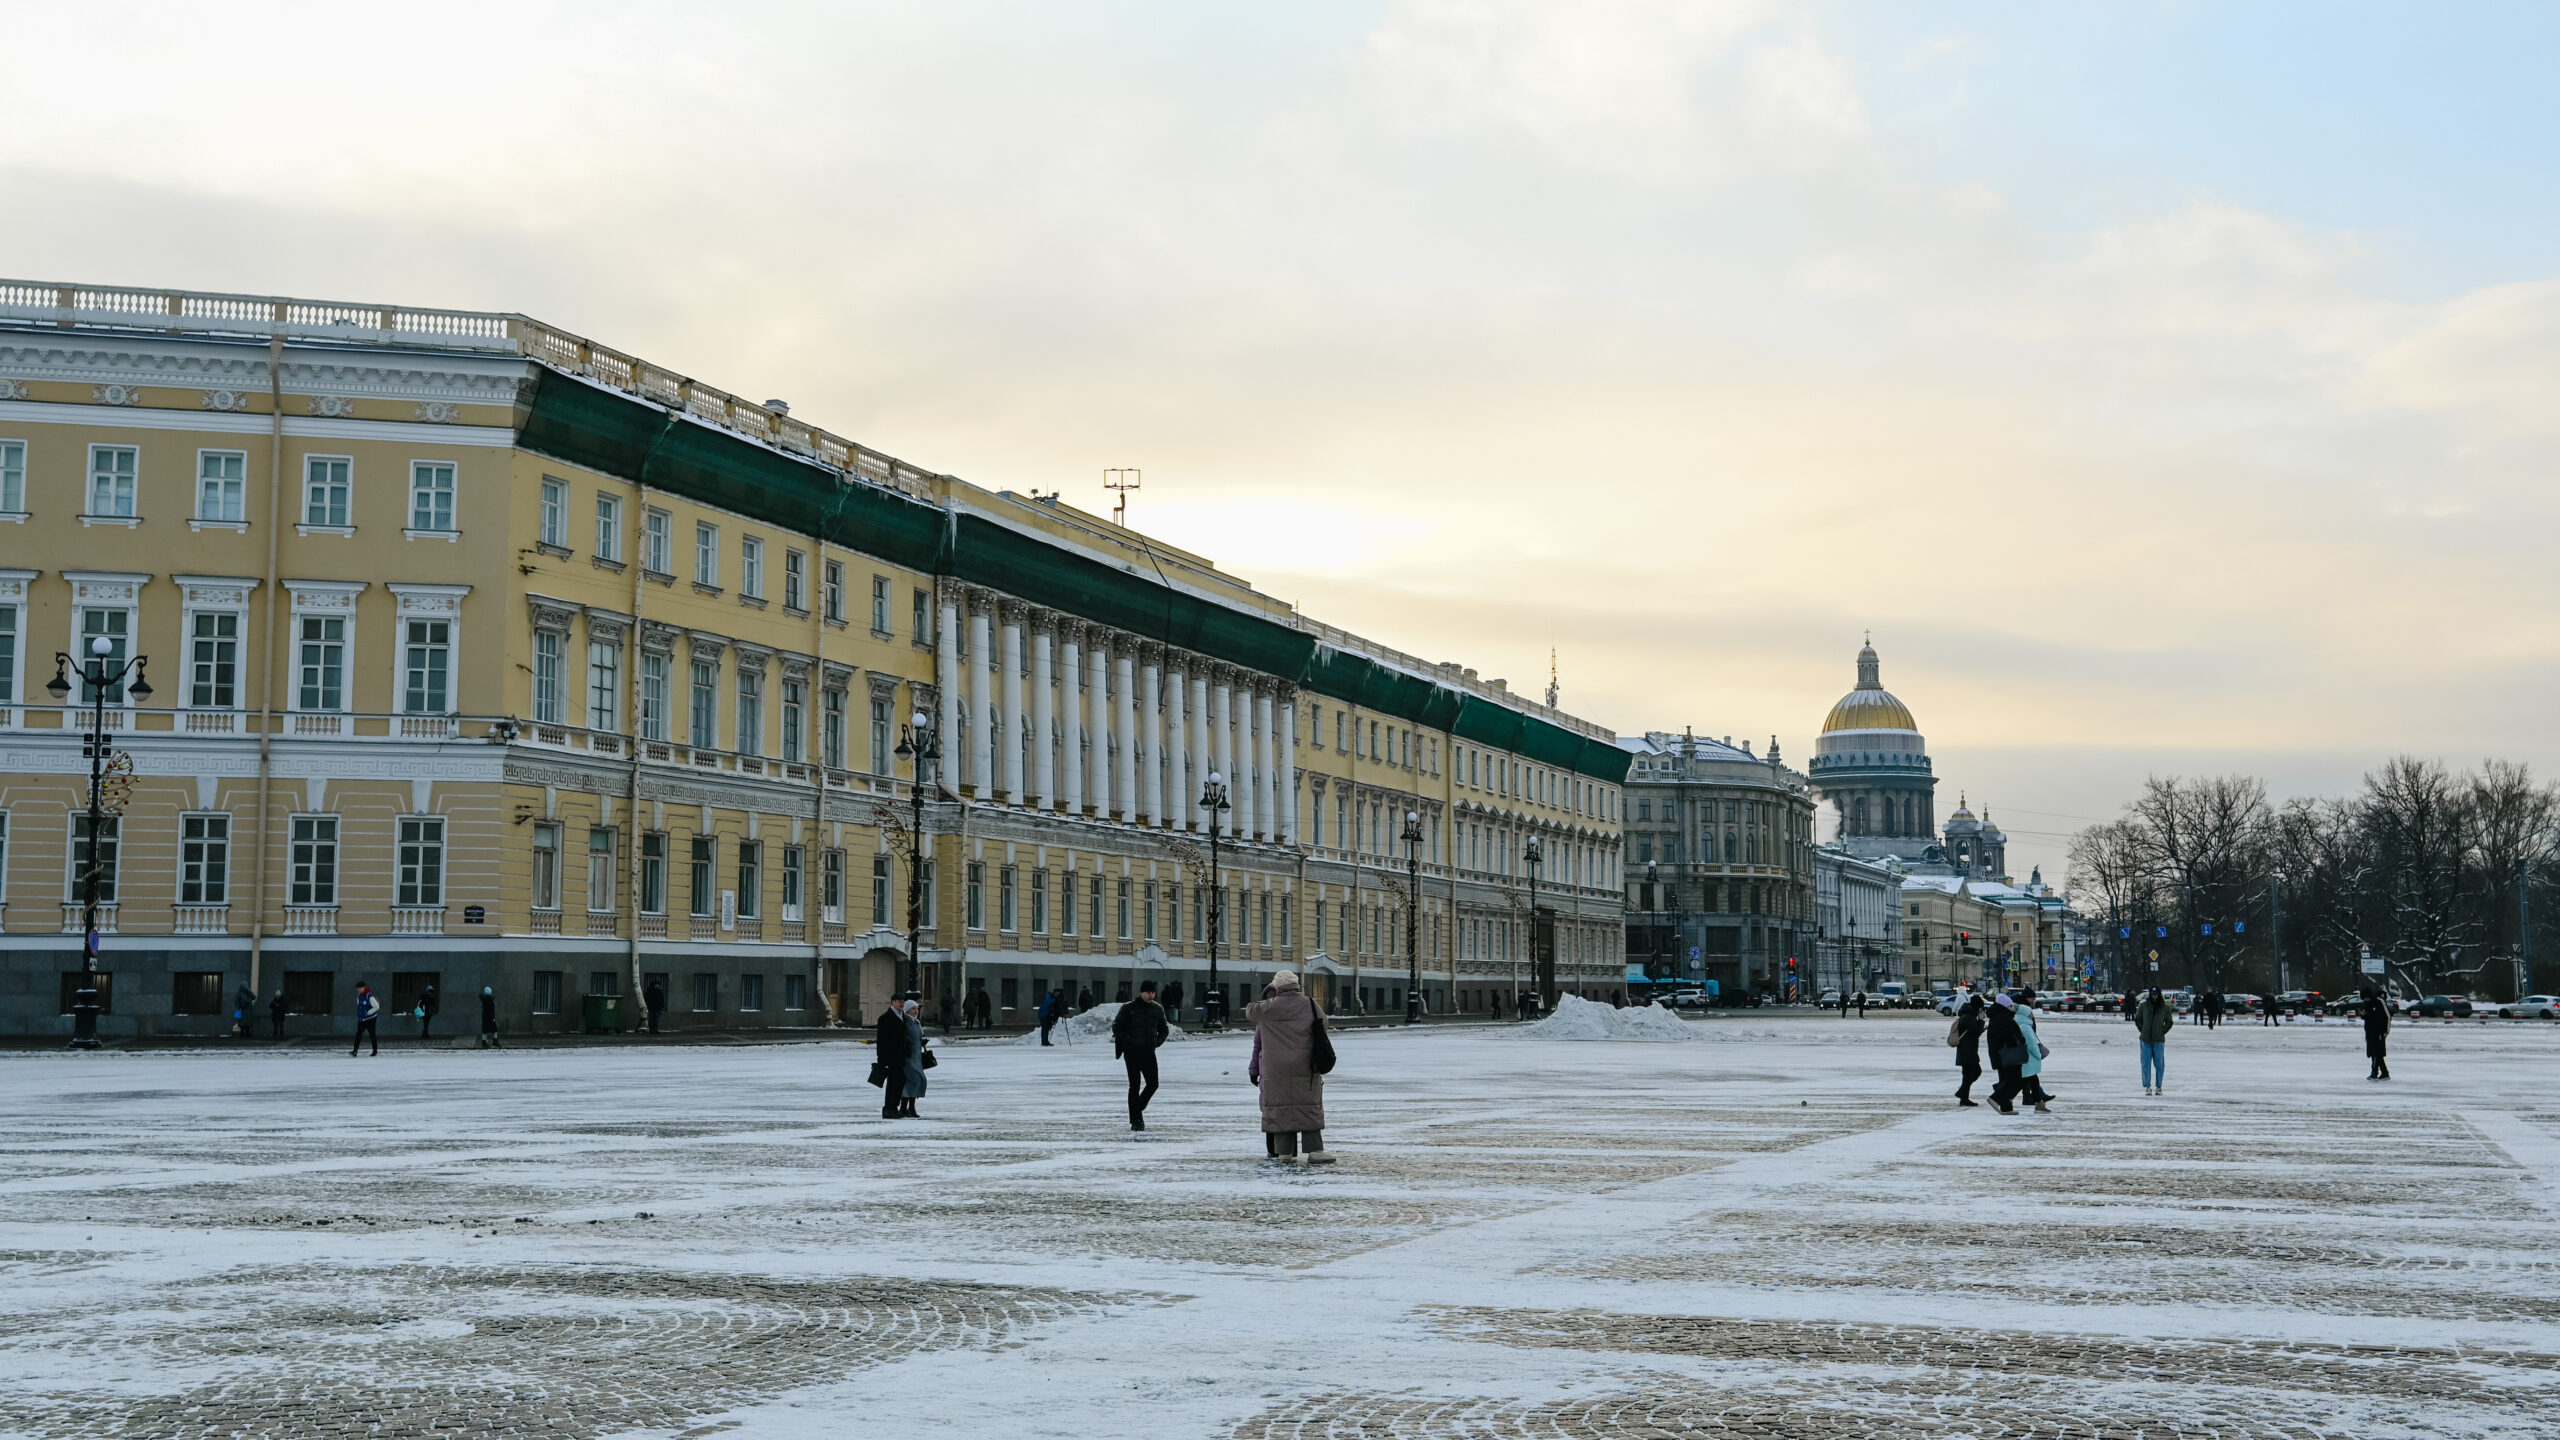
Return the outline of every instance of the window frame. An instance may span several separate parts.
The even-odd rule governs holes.
[[[536,724],[565,725],[564,675],[567,632],[559,628],[537,625],[533,633],[530,704],[531,717]]]
[[[537,543],[566,551],[566,516],[570,493],[568,482],[558,477],[541,476],[538,483]]]
[[[12,437],[0,437],[0,515],[22,517],[27,514],[25,490],[28,444],[25,440]]]
[[[782,604],[786,610],[798,614],[806,614],[808,610],[808,597],[807,552],[786,546],[784,554]]]
[[[595,536],[593,554],[595,560],[619,564],[622,556],[619,530],[620,496],[608,491],[599,490],[595,495],[594,512]]]
[[[139,499],[139,445],[99,442],[88,445],[87,482],[84,487],[82,518],[95,520],[136,521],[140,520]],[[130,469],[124,472],[101,472],[100,458],[109,455],[120,455],[130,458]],[[121,500],[123,509],[97,508],[101,478],[109,480],[109,500]],[[122,495],[114,494],[115,481],[122,481]]]
[[[720,527],[705,521],[697,521],[695,525],[695,558],[693,582],[696,586],[707,587],[715,590],[719,588],[720,556],[719,551]]]
[[[447,843],[446,821],[442,815],[402,815],[395,819],[394,910],[445,910]]]
[[[740,595],[745,599],[762,600],[766,598],[764,584],[764,542],[761,536],[747,535],[741,537]]]
[[[619,893],[619,828],[607,825],[590,825],[588,829],[588,857],[587,912],[590,916],[617,914]]]
[[[224,908],[230,905],[229,888],[232,815],[221,811],[190,811],[180,815],[178,905],[182,908]]]
[[[292,909],[336,909],[338,902],[340,816],[333,813],[308,812],[288,816],[286,905]]]
[[[458,461],[412,458],[410,462],[406,533],[409,538],[447,539],[459,535]],[[421,518],[443,524],[419,524]]]
[[[676,575],[670,567],[672,563],[672,513],[658,507],[645,507],[644,513],[641,562],[644,573],[672,582]]]
[[[247,615],[243,607],[227,604],[188,604],[181,610],[187,673],[185,677],[187,708],[192,711],[237,712],[247,708],[243,702],[246,686],[242,670]],[[211,681],[216,697],[227,690],[231,701],[198,698],[205,693],[207,682],[199,678],[205,665],[201,647],[209,642],[219,647],[228,642],[229,658],[213,661],[218,673],[227,672],[228,678]],[[231,634],[208,636],[197,634],[201,621],[229,619]]]
[[[592,731],[618,734],[620,729],[621,673],[622,644],[620,639],[598,637],[591,632],[588,639],[586,728]]]
[[[197,450],[197,469],[192,519],[199,523],[246,526],[246,497],[247,451],[206,447]],[[206,473],[216,461],[230,462],[236,473],[217,476]],[[208,514],[208,484],[222,485],[224,492]]]
[[[529,877],[529,908],[538,912],[556,912],[561,910],[561,825],[554,821],[535,821],[532,832]]]

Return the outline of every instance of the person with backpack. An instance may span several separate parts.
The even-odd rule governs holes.
[[[350,1050],[351,1057],[355,1056],[369,1038],[372,1043],[372,1056],[379,1057],[378,1021],[381,1013],[381,1003],[367,983],[359,982],[356,993],[356,1036]]]
[[[2156,1096],[2165,1092],[2165,1040],[2174,1028],[2176,1011],[2155,985],[2143,997],[2133,1011],[2133,1022],[2137,1030],[2140,1068],[2145,1094]]]
[[[1982,1073],[1981,1043],[1986,1027],[1980,994],[1971,994],[1951,1023],[1946,1042],[1957,1051],[1956,1061],[1961,1073],[1961,1082],[1955,1094],[1961,1107],[1978,1107],[1978,1103],[1970,1097],[1970,1091]]]
[[[1323,1151],[1323,1078],[1333,1067],[1333,1049],[1319,1010],[1302,992],[1298,975],[1283,969],[1272,976],[1267,997],[1246,1007],[1245,1017],[1255,1030],[1255,1044],[1248,1068],[1248,1079],[1258,1086],[1267,1160],[1283,1164],[1296,1162],[1303,1146],[1307,1165],[1331,1164],[1335,1158]]]
[[[1136,1000],[1122,1004],[1112,1022],[1115,1057],[1123,1060],[1128,1079],[1128,1108],[1131,1131],[1144,1132],[1144,1111],[1160,1086],[1156,1051],[1169,1039],[1170,1027],[1162,1007],[1156,1003],[1157,988],[1153,980],[1141,980]]]

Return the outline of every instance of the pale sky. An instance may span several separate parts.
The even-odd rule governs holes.
[[[794,412],[925,466],[1105,509],[1104,467],[1144,468],[1131,519],[1335,623],[1535,689],[1558,652],[1567,707],[1608,725],[1778,739],[1801,762],[1867,628],[1930,737],[1948,812],[1961,789],[2011,830],[2013,868],[2055,861],[2068,830],[2112,814],[2144,774],[2252,767],[2283,793],[2343,789],[2390,751],[2555,762],[2554,479],[2560,460],[2560,8],[2547,5],[1707,3],[1087,4],[21,8],[0,51],[0,275],[523,311]]]

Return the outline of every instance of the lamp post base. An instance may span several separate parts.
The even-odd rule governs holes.
[[[68,1048],[75,1050],[94,1050],[102,1048],[97,1032],[97,1019],[100,1009],[96,991],[85,987],[75,993],[73,1007],[74,1027]]]

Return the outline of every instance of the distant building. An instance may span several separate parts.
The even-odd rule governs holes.
[[[1658,731],[1616,742],[1633,756],[1625,787],[1626,957],[1630,978],[1640,971],[1653,979],[1716,980],[1721,990],[1779,992],[1789,983],[1809,984],[1815,951],[1813,815],[1815,802],[1805,777],[1783,765],[1774,739],[1766,756],[1754,756],[1748,744]]]
[[[1904,978],[1896,917],[1903,876],[1884,862],[1859,859],[1836,845],[1823,845],[1813,852],[1816,933],[1812,983],[1815,995],[1826,989],[1853,990]]]
[[[1934,798],[1935,778],[1925,741],[1908,706],[1881,686],[1879,657],[1870,642],[1857,654],[1857,685],[1832,708],[1823,725],[1809,771],[1810,782],[1821,798],[1837,806],[1841,818],[1837,844],[1847,853],[1870,861],[1894,857],[1917,863],[1935,845]]]

